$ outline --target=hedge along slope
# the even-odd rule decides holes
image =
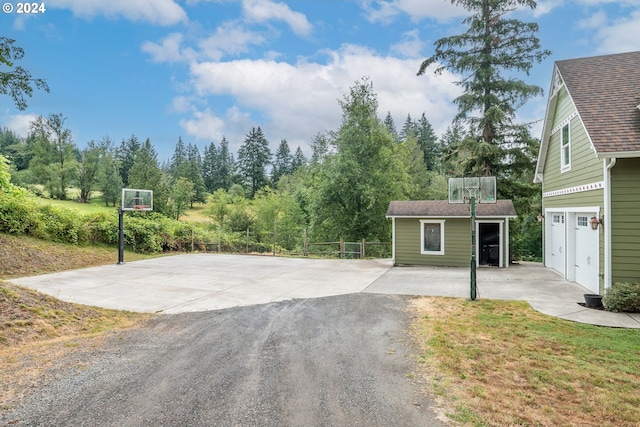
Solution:
[[[12,234],[25,234],[40,238],[57,242],[74,244],[101,243],[113,245],[118,243],[118,212],[106,213],[84,214],[76,210],[50,205],[40,205],[33,194],[22,188],[11,185],[7,188],[0,188],[0,232]],[[156,213],[127,213],[125,220],[124,244],[138,252],[147,253],[155,253],[163,251],[176,251],[191,250],[193,241],[194,249],[204,250],[204,244],[215,240],[214,234],[198,225],[188,224],[173,220]]]

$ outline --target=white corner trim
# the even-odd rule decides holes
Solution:
[[[577,193],[596,190],[601,190],[605,188],[604,181],[599,181],[601,182],[596,182],[562,189],[545,192],[543,194],[543,198]]]

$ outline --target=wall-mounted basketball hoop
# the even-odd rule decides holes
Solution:
[[[496,181],[495,177],[464,177],[462,178],[449,178],[449,203],[467,203],[470,205],[471,225],[471,248],[470,297],[472,301],[475,301],[477,296],[476,271],[476,211],[475,207],[476,203],[497,203],[496,186]]]
[[[119,216],[119,242],[118,265],[124,264],[124,211],[153,211],[153,190],[135,189],[131,189],[123,188],[121,199],[122,203],[118,210]]]

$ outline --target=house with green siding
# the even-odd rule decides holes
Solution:
[[[392,255],[394,265],[461,266],[470,266],[472,244],[470,208],[468,204],[450,203],[446,200],[423,200],[419,201],[391,201],[386,216],[392,220]],[[496,203],[476,204],[476,264],[500,267],[508,267],[510,262],[509,239],[509,219],[517,217],[512,200],[497,200]]]
[[[545,266],[555,270],[568,280],[577,282],[594,293],[601,293],[613,283],[621,281],[640,282],[640,51],[617,54],[557,61],[554,66],[536,169],[535,182],[542,184],[542,211],[540,219],[544,221],[543,248]]]

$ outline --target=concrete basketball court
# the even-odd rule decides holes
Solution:
[[[9,280],[13,283],[34,289],[66,301],[109,308],[141,312],[172,313],[204,311],[267,303],[290,299],[313,298],[364,292],[381,294],[470,297],[469,268],[407,267],[392,267],[390,260],[355,260],[288,258],[264,256],[202,254],[185,254],[63,272]],[[506,268],[478,268],[477,281],[479,299],[484,298],[528,301],[533,308],[543,313],[575,321],[610,326],[640,328],[640,314],[623,314],[587,309],[579,305],[588,290],[535,263],[524,263]]]

